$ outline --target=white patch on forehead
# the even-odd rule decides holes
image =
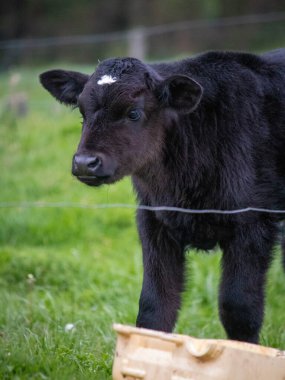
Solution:
[[[115,77],[113,77],[109,75],[103,75],[97,82],[98,85],[102,85],[115,83],[117,80],[117,78]]]

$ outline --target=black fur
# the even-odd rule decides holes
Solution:
[[[90,185],[98,186],[103,183],[112,183],[127,175],[131,175],[140,204],[154,206],[164,205],[198,209],[233,209],[251,206],[285,210],[285,48],[259,56],[245,53],[211,52],[177,62],[147,65],[135,59],[113,59],[102,62],[92,77],[81,77],[76,92],[72,75],[72,91],[68,92],[66,85],[62,89],[62,80],[54,79],[52,72],[43,75],[45,87],[59,100],[68,104],[78,104],[84,117],[83,130],[77,156],[100,157],[100,177],[94,168],[89,170],[92,176],[79,179]],[[138,326],[171,332],[175,324],[184,282],[184,259],[186,247],[190,246],[207,250],[219,245],[223,251],[219,304],[221,319],[229,338],[251,342],[257,342],[263,318],[264,302],[264,287],[274,245],[277,241],[279,222],[285,215],[250,213],[234,215],[193,215],[170,212],[155,212],[138,210],[137,223],[143,249],[144,277],[137,322]],[[110,85],[99,86],[97,82],[105,74],[116,78],[116,82]],[[142,116],[134,122],[129,116],[133,109]]]

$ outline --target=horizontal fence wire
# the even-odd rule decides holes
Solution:
[[[166,206],[156,206],[138,205],[121,203],[103,204],[87,204],[71,202],[0,202],[0,209],[15,208],[69,208],[97,210],[102,209],[127,209],[144,210],[158,212],[166,211],[170,212],[174,212],[190,214],[219,214],[228,215],[245,213],[250,212],[255,212],[275,214],[285,214],[285,210],[267,209],[268,208],[249,207],[229,210],[209,209],[195,209],[178,207]]]
[[[149,27],[141,27],[137,28],[145,37],[149,37],[178,31],[196,29],[233,27],[237,26],[258,24],[285,21],[285,12],[272,12],[274,13],[254,14],[230,17],[224,17],[213,19],[207,19],[193,20]],[[0,50],[15,49],[38,48],[44,47],[73,45],[84,44],[105,43],[132,38],[133,34],[136,29],[131,30],[112,32],[103,34],[85,35],[78,35],[58,37],[39,38],[19,39],[6,40],[0,41]]]

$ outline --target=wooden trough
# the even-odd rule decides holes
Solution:
[[[285,380],[285,351],[275,349],[262,346],[234,341],[224,340],[200,339],[182,335],[164,333],[150,330],[115,324],[114,329],[118,335],[116,350],[113,368],[113,380],[120,380],[222,380]]]

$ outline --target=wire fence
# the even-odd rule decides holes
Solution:
[[[275,43],[285,43],[285,12],[275,12],[273,13],[244,15],[233,17],[225,17],[214,19],[207,19],[193,20],[149,27],[139,27],[133,30],[121,31],[103,34],[79,35],[43,38],[35,38],[0,41],[0,53],[2,57],[2,64],[12,62],[36,62],[41,58],[45,60],[70,59],[77,61],[93,62],[111,55],[128,55],[143,59],[150,57],[156,58],[173,56],[185,52],[193,52],[208,49],[226,48],[235,49],[250,48],[260,49],[269,47]]]
[[[95,210],[104,209],[128,209],[143,210],[157,212],[175,212],[189,214],[206,214],[229,215],[240,214],[244,213],[253,212],[275,214],[285,214],[285,210],[279,210],[266,208],[250,207],[229,210],[209,209],[195,209],[179,207],[165,206],[157,206],[137,205],[121,203],[105,204],[88,204],[69,202],[0,202],[0,209],[15,208],[54,208],[58,209],[63,208],[70,208]]]
[[[103,34],[87,35],[80,35],[59,37],[24,39],[19,39],[0,41],[0,49],[18,49],[37,48],[53,46],[64,46],[68,45],[106,43],[112,41],[117,41],[123,39],[129,39],[134,37],[134,31],[139,31],[143,36],[147,37],[164,34],[172,32],[183,31],[188,29],[221,28],[246,25],[270,23],[280,21],[285,21],[285,12],[273,12],[275,13],[245,15],[233,17],[224,17],[211,20],[207,19],[194,20],[174,23],[170,24],[148,27],[140,27],[136,29],[126,31]]]

